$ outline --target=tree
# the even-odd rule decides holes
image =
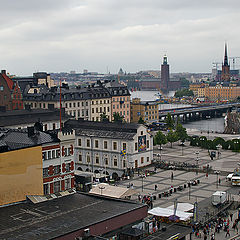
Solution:
[[[186,128],[183,127],[182,124],[178,123],[176,127],[176,131],[175,131],[178,137],[178,140],[182,140],[181,141],[183,144],[188,137],[188,135],[186,129]]]
[[[138,122],[140,124],[144,124],[145,123],[142,117],[140,115]]]
[[[118,112],[114,112],[113,115],[113,122],[123,122],[124,116],[121,116]]]
[[[177,136],[176,132],[174,132],[171,130],[170,130],[167,135],[167,137],[166,135],[167,139],[171,144],[171,149],[172,147],[172,143],[177,141],[178,140],[178,136]]]
[[[174,127],[174,121],[170,113],[168,113],[165,121],[167,129],[168,128],[169,129],[173,129]]]
[[[179,90],[176,91],[174,96],[180,98],[186,96],[194,96],[194,95],[193,91],[186,88],[185,89]]]
[[[167,143],[167,139],[165,135],[160,131],[158,131],[154,138],[154,141],[155,145],[160,145],[160,150],[162,145]]]
[[[100,115],[100,121],[104,122],[102,121],[108,121],[109,120],[106,114],[104,113]]]

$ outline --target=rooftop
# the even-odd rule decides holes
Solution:
[[[146,208],[146,216],[147,214],[147,206],[123,200],[118,200],[76,193],[76,194],[36,204],[28,202],[1,208],[0,215],[0,239],[34,239],[43,240],[52,239],[78,230],[87,228],[92,225],[141,208]]]

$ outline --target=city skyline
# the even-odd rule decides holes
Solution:
[[[174,0],[168,1],[124,0],[120,1],[112,0],[86,0],[81,2],[74,0],[46,0],[39,2],[25,0],[20,2],[15,0],[10,2],[2,2],[2,8],[0,32],[1,69],[5,69],[12,74],[21,75],[30,75],[36,71],[59,72],[68,72],[72,70],[82,73],[84,69],[101,73],[111,72],[116,74],[120,67],[127,72],[135,72],[148,69],[159,70],[164,54],[168,56],[171,72],[211,72],[213,62],[222,62],[224,54],[224,45],[227,41],[229,57],[240,57],[240,50],[238,46],[239,34],[236,30],[240,19],[238,12],[240,2],[236,0],[206,1]],[[239,61],[238,59],[235,67],[239,68]]]

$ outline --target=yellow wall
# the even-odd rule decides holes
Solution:
[[[21,201],[26,199],[26,195],[43,195],[43,184],[42,161],[42,150],[41,146],[37,146],[39,147],[35,147],[0,153],[0,205]]]

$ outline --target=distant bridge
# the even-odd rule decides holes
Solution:
[[[171,109],[159,110],[159,119],[165,118],[169,112],[173,117],[175,117],[182,116],[184,122],[198,120],[207,118],[208,116],[212,118],[222,116],[222,114],[232,110],[232,108],[239,107],[240,107],[240,103],[231,103],[227,104],[223,104],[206,106],[198,106],[179,108],[175,109]]]

